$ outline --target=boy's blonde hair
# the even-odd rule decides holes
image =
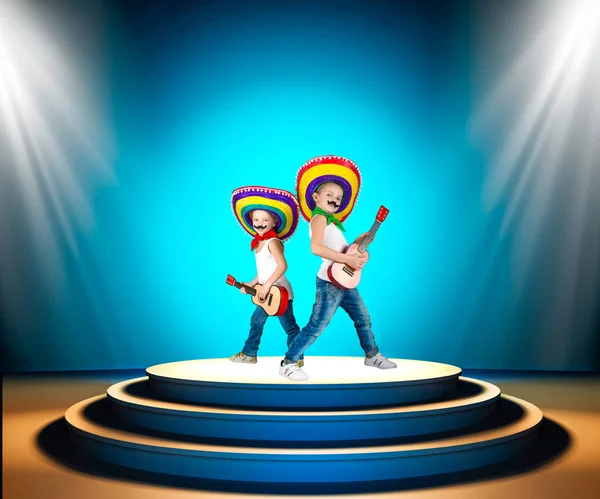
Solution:
[[[343,186],[336,182],[332,180],[328,180],[328,181],[322,183],[317,186],[314,192],[314,193],[319,194],[320,194],[323,188],[328,184],[333,184],[339,187],[342,191],[342,197],[343,199],[345,193],[344,190]]]

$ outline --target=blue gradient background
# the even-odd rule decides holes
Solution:
[[[595,369],[598,364],[592,323],[570,333],[573,341],[555,349],[552,336],[536,326],[544,308],[544,271],[533,267],[526,291],[516,297],[510,271],[511,237],[498,239],[501,211],[485,212],[480,201],[487,160],[468,138],[467,125],[472,108],[473,33],[477,23],[471,2],[341,2],[292,1],[280,2],[127,2],[105,3],[106,16],[98,20],[109,32],[105,75],[111,85],[106,104],[112,107],[118,154],[114,167],[119,185],[100,188],[94,198],[96,226],[93,232],[80,234],[81,254],[76,258],[65,249],[67,287],[48,298],[35,284],[35,272],[23,270],[31,289],[32,318],[27,329],[15,327],[4,313],[3,369],[19,371],[138,368],[176,360],[228,356],[240,350],[247,335],[252,306],[238,291],[224,284],[227,273],[246,281],[256,274],[248,237],[238,226],[229,207],[231,190],[252,183],[293,190],[296,170],[309,158],[329,153],[352,158],[362,171],[363,188],[356,208],[346,223],[350,237],[369,228],[381,203],[391,210],[375,241],[360,290],[369,309],[378,344],[385,355],[451,363],[466,368],[513,369]],[[320,260],[309,252],[308,226],[303,220],[286,249],[298,323],[302,326],[308,321],[314,297],[314,281]],[[340,311],[308,355],[363,355],[350,320]],[[277,320],[268,320],[259,355],[283,355],[286,338]]]

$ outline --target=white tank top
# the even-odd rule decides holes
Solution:
[[[277,262],[269,249],[269,245],[271,241],[278,238],[273,238],[266,240],[262,248],[259,252],[255,251],[256,265],[259,284],[264,284],[273,274],[277,266]],[[293,294],[291,285],[285,275],[277,280],[274,285],[286,287],[289,295],[289,300],[293,300]]]
[[[334,223],[331,223],[326,226],[323,241],[323,245],[335,251],[342,252],[349,246],[342,232]],[[326,281],[330,281],[327,272],[328,267],[333,263],[331,259],[322,258],[322,262],[317,276]],[[309,237],[312,237],[312,231],[309,223]]]

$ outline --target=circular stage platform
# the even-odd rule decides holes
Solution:
[[[165,364],[148,368],[148,376],[121,382],[110,387],[107,393],[75,404],[64,414],[70,436],[77,445],[97,458],[126,467],[172,475],[233,482],[278,483],[352,483],[402,479],[462,471],[509,460],[528,449],[535,440],[542,418],[542,412],[530,403],[503,394],[492,384],[462,377],[458,367],[421,361],[397,360],[398,369],[383,371],[364,366],[362,358],[342,357],[306,357],[305,369],[311,378],[304,382],[292,382],[278,375],[278,358],[262,358],[254,365],[233,364],[227,359],[212,359]]]
[[[494,411],[501,391],[492,384],[464,378],[459,382],[456,397],[448,400],[391,407],[347,410],[305,411],[258,410],[254,409],[230,408],[174,402],[157,399],[148,386],[148,378],[138,378],[113,385],[106,391],[114,412],[121,419],[131,424],[164,432],[171,432],[175,427],[178,433],[225,441],[229,440],[250,441],[255,440],[257,435],[261,435],[261,445],[275,446],[293,442],[312,443],[326,442],[330,445],[349,443],[362,444],[381,439],[389,439],[446,432],[473,425],[482,421]]]
[[[305,361],[304,371],[309,375],[309,380],[300,382],[288,380],[278,374],[280,357],[261,357],[257,364],[236,364],[227,359],[212,359],[187,361],[162,364],[146,369],[151,390],[158,395],[174,400],[205,404],[234,407],[297,409],[350,408],[394,405],[419,402],[453,396],[456,391],[461,369],[447,364],[412,360],[393,359],[398,365],[396,369],[382,370],[366,366],[362,357],[308,357]]]

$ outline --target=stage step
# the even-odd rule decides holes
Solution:
[[[153,472],[218,480],[280,483],[311,482],[345,483],[397,479],[447,473],[474,468],[509,459],[526,450],[533,442],[542,419],[542,412],[530,403],[503,394],[498,400],[496,410],[484,429],[476,427],[459,435],[414,442],[359,447],[305,448],[298,447],[278,448],[209,444],[134,428],[119,419],[111,410],[111,402],[105,394],[75,404],[66,412],[65,417],[71,437],[75,443],[97,458],[124,466]]]
[[[460,379],[455,397],[449,400],[383,408],[369,409],[314,411],[281,411],[218,407],[175,402],[158,399],[148,386],[148,378],[144,377],[113,384],[106,393],[117,416],[129,424],[147,429],[221,440],[261,441],[263,445],[276,446],[296,442],[305,443],[312,442],[345,443],[410,437],[447,432],[476,425],[492,414],[500,394],[499,388],[492,384],[464,377]],[[255,366],[242,366],[249,370]]]
[[[541,411],[530,403],[500,393],[498,388],[488,383],[460,377],[461,368],[439,363],[395,359],[398,369],[383,371],[365,366],[362,358],[342,357],[307,357],[305,368],[311,379],[304,382],[293,382],[278,375],[279,357],[261,357],[256,365],[235,364],[226,359],[210,359],[164,364],[146,369],[148,376],[115,384],[103,395],[77,403],[66,412],[65,418],[72,440],[96,458],[130,468],[183,477],[257,483],[354,483],[422,477],[468,470],[508,460],[527,450],[536,438],[543,417]]]
[[[277,410],[310,410],[371,408],[423,402],[440,399],[448,399],[455,396],[461,369],[450,365],[432,362],[398,359],[393,359],[398,365],[397,369],[383,370],[365,366],[363,357],[324,357],[306,357],[304,370],[310,375],[309,380],[301,382],[291,381],[278,375],[280,357],[259,357],[258,364],[235,364],[227,359],[211,359],[184,361],[158,365],[146,369],[150,389],[160,398],[213,406]]]

